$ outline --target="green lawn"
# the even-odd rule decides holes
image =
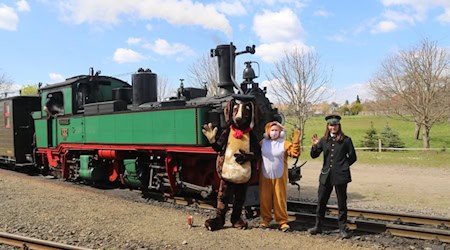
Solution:
[[[380,152],[373,152],[358,150],[358,162],[372,164],[391,164],[412,165],[429,166],[450,166],[450,124],[446,121],[433,126],[430,133],[430,146],[440,150],[428,151],[417,150],[413,151]],[[405,148],[423,148],[422,137],[418,140],[414,140],[414,123],[392,118],[385,116],[343,116],[341,122],[344,133],[352,138],[353,143],[356,148],[362,147],[362,141],[367,132],[371,127],[371,122],[379,134],[386,124],[398,132],[400,138],[405,144]],[[309,150],[311,143],[311,138],[314,133],[323,136],[326,126],[324,117],[315,117],[308,120],[305,127],[304,142],[304,150],[302,160],[312,160],[309,156]],[[292,125],[286,124],[290,136],[292,129]]]
[[[357,162],[362,164],[379,165],[395,165],[414,166],[427,167],[446,168],[450,167],[450,151],[448,150],[444,152],[440,151],[417,151],[383,152],[373,152],[367,151],[357,150]],[[300,162],[309,161],[307,162],[318,161],[323,162],[323,155],[315,159],[311,159],[310,154],[310,147],[305,147],[300,158]]]
[[[366,131],[370,129],[372,124],[379,134],[387,123],[392,128],[399,133],[399,136],[404,143],[406,148],[422,148],[423,146],[421,135],[419,140],[414,140],[414,131],[415,125],[411,122],[407,122],[402,120],[390,118],[386,116],[344,116],[341,121],[343,132],[352,138],[355,147],[363,147],[361,142],[366,134]],[[430,142],[431,148],[450,148],[450,124],[447,122],[442,122],[433,126],[430,133]],[[311,145],[310,139],[315,132],[320,136],[324,134],[326,126],[325,121],[323,117],[313,117],[308,120],[305,127],[304,142],[305,145]],[[290,132],[292,128],[289,124],[285,125]]]

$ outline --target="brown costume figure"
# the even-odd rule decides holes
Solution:
[[[224,111],[225,119],[229,125],[216,141],[217,128],[213,128],[211,123],[204,126],[202,131],[207,138],[214,150],[219,153],[217,160],[217,172],[221,179],[217,200],[216,217],[205,221],[205,227],[212,231],[220,229],[224,226],[229,203],[233,203],[233,210],[231,216],[231,224],[236,228],[243,229],[248,227],[247,221],[241,217],[243,205],[245,201],[248,182],[253,174],[256,174],[256,165],[261,151],[256,138],[252,131],[254,125],[255,115],[255,106],[252,98],[247,96],[234,95],[232,100],[228,102]]]

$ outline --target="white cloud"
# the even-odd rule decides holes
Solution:
[[[55,73],[49,73],[49,78],[54,82],[61,82],[65,81],[65,79],[62,75]]]
[[[11,31],[15,31],[17,27],[18,21],[19,23],[19,18],[17,14],[14,9],[4,4],[0,4],[0,29],[10,30]]]
[[[391,20],[397,22],[405,22],[409,24],[414,24],[415,22],[415,21],[414,17],[406,13],[400,12],[401,11],[386,10],[383,14],[383,15],[387,20]]]
[[[119,48],[114,52],[113,59],[113,60],[119,63],[139,62],[145,59],[145,57],[139,53],[134,51],[130,49],[120,48]]]
[[[104,0],[60,0],[59,5],[63,14],[67,20],[77,24],[90,23],[117,24],[126,17],[145,20],[156,19],[162,19],[173,25],[198,25],[206,29],[221,31],[228,35],[231,35],[232,29],[226,16],[218,11],[215,6],[189,0],[180,1],[174,0],[157,0],[153,1],[139,0],[115,1],[109,1],[106,5]],[[98,13],[101,9],[101,14]]]
[[[391,32],[397,29],[398,27],[396,23],[392,21],[380,21],[371,31],[371,33],[375,33],[373,34],[380,33],[384,33]]]
[[[224,1],[214,4],[214,5],[217,9],[219,11],[227,15],[234,16],[242,16],[247,14],[247,12],[243,5],[242,5],[240,1],[234,0],[236,1],[230,2],[222,2]]]
[[[285,5],[290,4],[296,7],[297,8],[302,8],[306,6],[306,3],[308,0],[301,1],[297,0],[265,0],[263,1],[258,1],[258,3],[265,3],[271,5]],[[256,0],[255,2],[257,2]]]
[[[31,10],[30,6],[29,5],[26,0],[21,0],[16,3],[17,7],[17,10],[21,12],[27,12]]]
[[[368,100],[374,100],[374,98],[368,85],[368,83],[356,83],[347,86],[343,88],[333,89],[328,90],[333,94],[332,100],[330,101],[334,101],[339,104],[343,104],[347,100],[351,103],[355,101],[356,101],[356,97],[359,96],[360,100],[364,102]]]
[[[176,55],[191,56],[195,55],[195,53],[189,46],[179,43],[174,43],[170,44],[170,43],[163,39],[158,39],[152,44],[146,44],[144,47],[153,51],[158,54],[167,56],[172,55]]]
[[[127,44],[132,45],[136,45],[141,43],[142,41],[142,39],[141,38],[131,37],[127,39]]]
[[[328,36],[327,39],[332,41],[339,42],[346,42],[348,40],[346,36],[347,35],[341,34],[335,34],[337,35]]]
[[[438,9],[443,9],[443,14],[438,15],[436,18],[439,21],[443,23],[450,23],[450,1],[446,0],[382,0],[382,5],[389,7],[407,7],[403,9],[405,12],[409,11],[411,16],[417,21],[424,21],[427,17],[428,13],[437,13],[439,12],[434,10]]]
[[[282,58],[284,56],[285,52],[288,52],[296,48],[299,50],[310,51],[315,49],[306,45],[302,42],[298,40],[294,40],[290,42],[281,42],[266,44],[262,44],[256,48],[257,54],[259,56],[263,59],[261,60],[271,63],[276,62]]]
[[[278,12],[273,12],[265,10],[263,14],[256,14],[253,21],[253,28],[255,32],[260,38],[263,43],[270,43],[286,41],[297,39],[302,36],[304,32],[301,24],[298,18],[294,12],[287,8],[285,8]]]
[[[332,13],[329,12],[324,10],[317,10],[319,11],[315,11],[314,14],[316,16],[327,17],[332,16]]]
[[[10,84],[12,85],[8,86],[6,90],[10,91],[11,92],[20,91],[20,88],[21,90],[24,86],[25,85],[17,84]]]
[[[266,87],[267,89],[266,97],[274,103],[279,104],[279,98],[274,92],[281,86],[278,80],[276,79],[272,79],[270,80],[266,80],[262,81],[261,86],[262,88]],[[278,94],[280,94],[279,92]]]
[[[437,19],[439,21],[442,23],[448,23],[449,25],[450,21],[450,7],[448,8],[447,8],[443,14],[438,16]]]

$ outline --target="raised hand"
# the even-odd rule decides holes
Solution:
[[[208,124],[203,125],[202,133],[206,136],[210,144],[212,144],[216,142],[216,140],[215,138],[218,130],[217,127],[213,128],[212,123],[208,123]]]
[[[319,139],[317,135],[318,134],[314,134],[312,137],[312,143],[313,145],[317,145],[319,141]]]

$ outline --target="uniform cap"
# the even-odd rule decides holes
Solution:
[[[330,114],[325,117],[326,122],[329,124],[335,125],[336,124],[340,124],[341,116],[340,116],[336,114]]]

